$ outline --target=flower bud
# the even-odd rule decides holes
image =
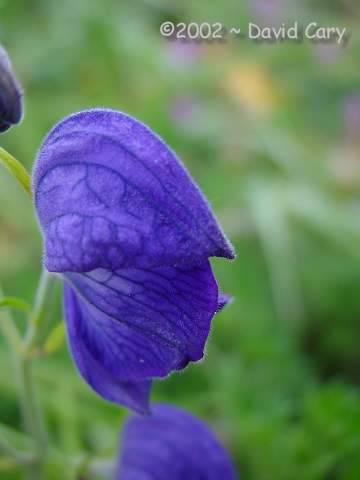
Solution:
[[[22,103],[22,93],[20,85],[15,76],[8,56],[4,48],[0,46],[0,133],[7,131],[12,125],[17,124],[21,121],[23,112]]]

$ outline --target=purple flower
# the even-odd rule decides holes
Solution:
[[[121,453],[116,480],[231,480],[235,480],[236,476],[232,463],[227,453],[206,425],[189,414],[170,406],[160,405],[153,408],[153,415],[141,417],[132,417],[126,425],[122,441]]]
[[[22,118],[22,94],[20,86],[13,72],[9,58],[5,50],[0,46],[0,133],[7,131],[11,126],[20,122]]]
[[[120,112],[97,109],[74,114],[59,123],[50,133],[41,147],[33,175],[33,186],[36,208],[45,240],[45,266],[49,271],[62,273],[65,280],[65,313],[70,347],[75,361],[83,378],[104,398],[142,412],[147,412],[151,378],[166,376],[173,371],[183,369],[188,363],[202,358],[212,318],[223,303],[208,259],[212,256],[234,258],[234,252],[221,230],[202,194],[173,152],[148,128],[136,120]]]

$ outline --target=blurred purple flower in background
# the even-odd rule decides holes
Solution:
[[[185,95],[176,98],[172,101],[170,113],[172,118],[177,125],[185,126],[193,123],[195,114],[198,106],[195,98],[189,95]]]
[[[339,60],[340,54],[342,51],[341,47],[335,43],[318,43],[313,46],[314,50],[315,58],[325,65],[331,65],[335,63]]]
[[[284,12],[288,4],[287,0],[253,0],[250,4],[253,11],[255,15],[257,20],[263,24],[269,26],[273,26],[286,19]]]
[[[182,71],[192,67],[198,63],[203,53],[203,46],[193,41],[184,41],[174,40],[166,42],[166,56],[170,64],[178,69]]]
[[[9,58],[4,48],[0,45],[0,133],[7,131],[12,125],[17,124],[21,121],[23,112],[22,103],[22,93],[20,85],[17,80],[11,66]]]
[[[81,375],[103,398],[147,413],[151,379],[166,376],[173,371],[185,368],[188,363],[200,360],[203,356],[212,318],[226,302],[226,297],[220,296],[208,258],[214,256],[234,259],[234,251],[221,230],[206,200],[174,153],[148,128],[133,118],[116,111],[97,109],[74,114],[60,122],[50,133],[41,147],[33,174],[33,189],[36,208],[44,236],[45,246],[44,263],[49,271],[62,273],[65,280],[65,312],[70,348]]]
[[[116,480],[235,480],[236,476],[232,463],[227,453],[206,425],[189,414],[173,407],[162,405],[153,406],[153,415],[141,417],[133,417],[128,421],[123,434],[120,459],[116,476]]]
[[[360,137],[360,91],[351,95],[346,98],[343,104],[343,115],[345,127],[345,131],[347,136],[358,141]]]

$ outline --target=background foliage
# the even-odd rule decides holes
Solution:
[[[358,35],[359,8],[357,0],[311,1],[260,0],[213,2],[199,1],[168,2],[164,1],[6,0],[0,1],[0,41],[7,47],[25,90],[26,115],[22,125],[1,137],[1,144],[30,169],[42,138],[55,122],[71,112],[94,106],[104,106],[127,111],[150,125],[176,150],[205,192],[239,253],[236,262],[213,261],[223,290],[235,296],[235,302],[216,318],[204,362],[155,385],[153,400],[172,403],[188,409],[211,424],[231,452],[243,480],[358,480],[360,476],[360,411],[359,407],[360,271],[360,56]],[[86,451],[107,459],[116,454],[118,435],[125,412],[98,399],[79,379],[65,344],[57,353],[36,363],[36,375],[53,441],[62,452],[76,456]],[[41,240],[32,207],[21,190],[6,173],[0,172],[0,281],[7,294],[33,298],[41,263]],[[158,35],[161,21],[212,21],[245,26],[248,20],[273,24],[296,19],[305,24],[310,21],[351,28],[353,35],[346,49],[332,44],[289,43],[260,45],[234,39],[224,43],[183,44],[166,41]],[[1,343],[0,422],[15,430],[22,429],[8,352]],[[0,478],[22,478],[12,464],[0,458]],[[61,319],[60,299],[50,316],[53,325]]]

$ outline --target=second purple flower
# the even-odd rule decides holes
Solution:
[[[212,318],[227,300],[220,293],[209,262],[211,256],[234,258],[234,251],[221,230],[206,200],[174,153],[148,128],[133,118],[116,111],[97,109],[77,113],[63,120],[50,133],[40,149],[33,176],[33,189],[36,208],[44,236],[45,248],[44,262],[48,271],[61,273],[65,280],[65,312],[70,348],[81,375],[102,397],[142,412],[147,412],[151,379],[166,376],[173,371],[185,368],[188,363],[202,359]]]

